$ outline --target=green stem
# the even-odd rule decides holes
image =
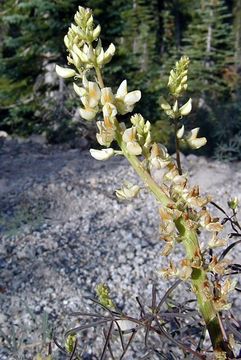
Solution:
[[[203,268],[198,269],[194,269],[191,276],[192,287],[197,299],[199,310],[206,324],[210,337],[214,351],[217,353],[225,352],[229,356],[225,359],[232,359],[234,355],[227,341],[224,340],[222,330],[220,325],[217,311],[215,309],[213,302],[211,298],[205,297],[204,292],[205,288],[209,285],[209,281],[206,272]],[[117,134],[116,139],[124,155],[145,184],[151,191],[154,195],[158,202],[165,206],[171,203],[170,199],[163,191],[144,168],[136,156],[131,155],[127,152],[125,143],[122,140],[120,129],[117,122]],[[197,235],[195,230],[190,229],[183,218],[179,218],[176,222],[176,226],[183,240],[183,244],[185,249],[187,258],[192,259],[201,253]]]
[[[170,198],[163,192],[157,183],[156,183],[148,172],[148,171],[144,169],[141,163],[136,156],[128,154],[125,143],[122,140],[122,136],[120,132],[119,124],[117,122],[116,124],[117,129],[116,133],[116,137],[118,144],[122,151],[122,152],[131,165],[147,187],[149,188],[154,195],[157,201],[162,203],[165,206],[171,202]]]
[[[211,285],[206,272],[202,267],[193,269],[191,277],[192,287],[197,299],[199,310],[206,324],[207,329],[209,333],[213,348],[216,353],[218,359],[218,353],[226,352],[226,359],[230,359],[235,358],[229,343],[224,338],[221,325],[220,327],[219,315],[214,306],[212,299],[212,290]],[[183,218],[179,218],[175,223],[178,230],[183,240],[182,242],[185,248],[186,252],[187,258],[192,259],[200,254],[200,249],[197,235],[195,230],[190,229],[185,222]],[[206,295],[210,289],[210,297]]]
[[[219,316],[210,297],[206,297],[204,291],[210,283],[205,270],[202,268],[193,269],[191,277],[192,287],[197,299],[199,310],[204,320],[209,333],[213,348],[218,357],[218,353],[226,353],[226,359],[231,359],[235,357],[228,342],[224,339],[219,320]],[[171,200],[154,180],[151,176],[148,171],[146,171],[137,157],[128,153],[125,142],[122,139],[122,132],[118,121],[116,121],[116,139],[118,144],[124,155],[144,183],[154,195],[157,201],[166,206],[172,202]],[[186,253],[187,258],[190,260],[201,254],[199,243],[196,231],[190,228],[184,219],[181,216],[175,223],[181,237]],[[99,68],[95,68],[99,85],[102,89],[104,86],[102,76]],[[181,166],[179,150],[179,146],[178,144],[177,160],[177,164],[180,164],[179,174],[181,171]],[[175,134],[177,130],[175,127]]]
[[[104,84],[100,69],[98,68],[100,67],[95,67],[95,71],[96,71],[97,78],[100,88],[104,88]]]
[[[176,154],[176,159],[179,175],[182,175],[182,170],[180,157],[180,153],[179,140],[177,136],[178,127],[177,125],[177,121],[178,120],[174,119],[175,136],[175,140]]]

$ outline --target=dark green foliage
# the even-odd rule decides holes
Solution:
[[[230,103],[220,106],[216,109],[216,113],[215,134],[215,138],[214,140],[217,145],[215,151],[215,157],[221,160],[233,161],[234,160],[241,160],[241,104],[240,99],[236,99],[236,100]]]
[[[227,95],[229,90],[229,84],[225,76],[225,74],[234,62],[233,49],[233,40],[232,26],[230,22],[231,16],[223,0],[215,1],[203,0],[196,6],[194,15],[192,21],[189,25],[184,38],[182,51],[191,58],[192,64],[190,72],[190,90],[192,94],[201,97],[204,101],[211,96],[215,99],[219,96]]]
[[[69,20],[73,15],[78,3],[77,1],[60,1],[56,2],[33,0],[35,1],[21,1],[17,2],[10,0],[3,4],[1,21],[0,25],[3,33],[3,39],[0,51],[1,60],[0,71],[0,110],[2,117],[1,128],[23,135],[27,135],[33,132],[41,132],[48,130],[49,120],[43,119],[46,113],[46,109],[54,112],[54,108],[59,107],[58,101],[53,102],[51,98],[51,91],[55,90],[59,85],[59,80],[54,74],[51,82],[46,82],[45,75],[48,71],[48,67],[64,58],[64,48],[62,40],[68,26]],[[62,112],[57,120],[61,120],[64,115]]]

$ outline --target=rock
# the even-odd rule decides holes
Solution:
[[[3,131],[0,131],[0,138],[6,138],[4,139],[8,138],[8,136],[7,132]]]
[[[29,136],[28,141],[32,143],[42,145],[42,146],[47,144],[47,139],[45,135],[33,134]]]

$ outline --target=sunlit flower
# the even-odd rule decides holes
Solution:
[[[141,98],[141,92],[138,90],[133,91],[128,93],[127,88],[127,82],[125,79],[120,85],[115,96],[116,103],[116,107],[117,107],[119,113],[123,115],[133,110],[135,103],[137,103]]]
[[[65,68],[58,65],[56,65],[56,68],[55,68],[58,75],[63,78],[70,78],[75,76],[76,75],[76,71],[72,69],[69,68]]]
[[[185,139],[185,140],[190,147],[194,149],[198,149],[203,146],[207,143],[207,141],[205,137],[197,138],[198,132],[199,132],[199,128],[196,128],[191,130]]]
[[[100,145],[109,147],[110,145],[114,139],[115,135],[115,129],[114,127],[106,126],[105,122],[103,121],[99,121],[96,123],[99,131],[96,135],[97,140]]]
[[[139,155],[142,153],[142,149],[140,145],[138,144],[136,136],[136,128],[134,127],[132,127],[125,130],[122,137],[123,141],[126,142],[126,147],[128,152],[132,155]]]
[[[106,160],[110,158],[114,155],[114,150],[111,148],[107,148],[109,149],[104,149],[98,150],[94,149],[90,149],[90,153],[92,157],[93,157],[97,160]]]
[[[104,105],[107,103],[109,103],[113,104],[114,102],[114,96],[112,92],[112,89],[110,87],[106,87],[101,89],[101,104]]]

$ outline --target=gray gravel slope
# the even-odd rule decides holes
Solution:
[[[144,192],[134,202],[122,203],[117,200],[113,191],[122,185],[124,179],[134,182],[139,181],[124,159],[115,158],[105,162],[98,162],[91,158],[88,152],[72,149],[64,149],[25,142],[21,144],[15,141],[6,141],[1,145],[0,154],[0,235],[0,264],[1,272],[0,289],[1,321],[4,330],[9,331],[6,323],[10,321],[18,325],[27,320],[26,305],[38,314],[45,310],[53,320],[58,318],[58,323],[69,324],[68,312],[80,309],[86,296],[93,296],[96,283],[107,282],[119,305],[131,308],[136,296],[141,294],[145,299],[150,295],[153,279],[157,279],[156,271],[162,267],[160,255],[162,247],[158,232],[158,218],[157,207],[152,197]],[[202,189],[214,195],[215,201],[224,205],[230,195],[237,195],[241,203],[241,168],[240,163],[228,165],[191,155],[183,159],[184,167],[189,169],[192,183],[199,183]],[[169,284],[161,283],[160,290],[164,292]],[[178,248],[175,253],[177,259],[182,256]],[[241,302],[237,297],[235,303],[236,309]],[[240,258],[240,251],[235,251],[235,258]]]

